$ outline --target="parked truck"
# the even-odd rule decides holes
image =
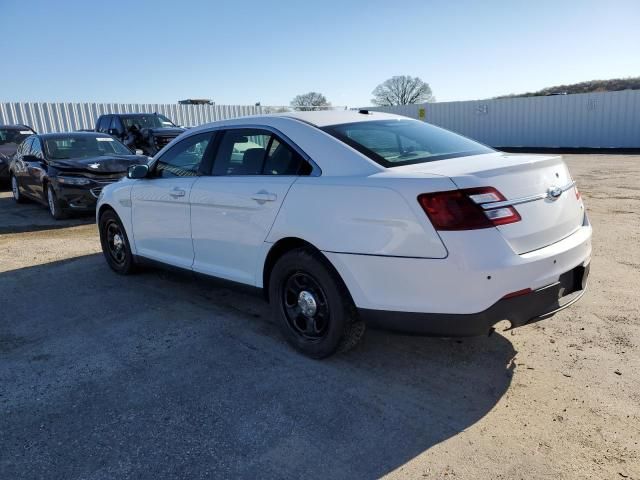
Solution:
[[[133,151],[141,150],[144,155],[152,156],[187,129],[175,125],[167,116],[156,113],[129,113],[127,114],[106,114],[99,117],[96,123],[95,131],[108,134],[118,139]]]

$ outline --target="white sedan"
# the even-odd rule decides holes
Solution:
[[[560,156],[507,155],[443,129],[404,117],[362,110],[349,112],[302,112],[224,120],[187,131],[158,153],[150,164],[131,166],[126,179],[103,189],[96,212],[105,259],[113,270],[126,275],[145,259],[263,289],[287,340],[301,352],[318,359],[356,345],[368,323],[394,330],[447,336],[487,334],[502,319],[514,327],[548,317],[579,299],[585,291],[591,252],[591,229],[579,191]]]

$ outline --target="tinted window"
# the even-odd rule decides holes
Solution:
[[[111,120],[110,126],[109,127],[110,129],[114,129],[118,132],[122,133],[123,131],[122,122],[121,122],[119,117],[114,115]]]
[[[176,127],[166,116],[159,114],[149,114],[147,115],[140,115],[122,116],[122,121],[125,127],[128,131],[134,124],[138,129],[149,128]]]
[[[260,130],[243,129],[225,131],[214,164],[213,175],[308,175],[311,171],[311,166],[293,149],[269,132]]]
[[[111,117],[112,116],[106,115],[100,118],[98,125],[97,130],[101,132],[105,132],[108,130]]]
[[[13,143],[14,144],[19,144],[30,135],[32,135],[34,132],[27,128],[14,128],[6,129],[0,128],[0,145]]]
[[[449,158],[490,153],[494,151],[488,147],[454,133],[423,122],[407,120],[380,120],[338,125],[322,128],[328,133],[359,151],[384,167],[421,163]]]
[[[89,134],[73,136],[69,135],[63,136],[49,137],[45,139],[45,149],[49,159],[56,160],[82,158],[87,158],[99,156],[120,155],[131,155],[131,151],[118,141],[112,137],[104,136],[94,136]]]
[[[40,140],[36,137],[35,137],[32,142],[30,151],[30,155],[32,155],[42,159],[44,157]]]
[[[173,177],[185,177],[197,175],[200,164],[204,157],[212,137],[214,133],[209,132],[191,136],[179,142],[159,158],[155,165],[155,175],[162,178]]]
[[[33,143],[33,138],[28,138],[21,144],[18,150],[18,153],[22,155],[28,155],[30,152],[30,148],[32,141]]]

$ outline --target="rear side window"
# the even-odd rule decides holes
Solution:
[[[109,127],[110,118],[112,118],[108,115],[103,115],[100,119],[98,123],[97,130],[100,132],[107,132],[107,131]]]
[[[492,149],[460,135],[423,122],[408,120],[381,120],[361,122],[323,127],[324,131],[354,148],[382,166],[389,167],[427,162],[462,156],[476,155],[494,152]]]
[[[34,138],[31,145],[31,150],[30,155],[36,156],[38,158],[43,159],[44,157],[41,144],[39,139],[35,136]]]
[[[214,162],[213,175],[226,175],[230,176],[243,175],[309,175],[312,170],[311,165],[295,150],[270,132],[262,130],[248,129],[227,130],[223,136]]]

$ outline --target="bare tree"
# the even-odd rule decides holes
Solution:
[[[298,95],[290,102],[291,107],[292,107],[296,110],[304,111],[319,110],[326,109],[322,107],[327,107],[331,105],[331,103],[327,101],[326,97],[320,93],[316,92],[309,92],[304,94]]]
[[[384,106],[397,105],[403,105],[436,101],[429,85],[418,77],[404,76],[394,76],[376,87],[373,91],[374,98],[371,100],[374,105]]]

